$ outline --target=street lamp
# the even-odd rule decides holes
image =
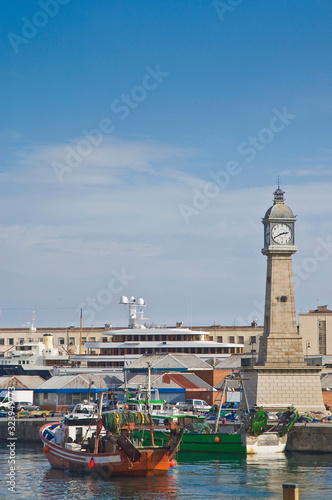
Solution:
[[[310,347],[310,341],[306,341],[306,359],[308,365],[308,350]]]

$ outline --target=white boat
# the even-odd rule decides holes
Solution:
[[[211,332],[203,331],[195,331],[179,326],[175,328],[149,327],[142,323],[148,318],[143,318],[143,310],[146,305],[144,299],[140,298],[122,296],[119,303],[128,307],[129,315],[128,329],[105,331],[104,335],[110,337],[108,342],[86,342],[84,347],[89,349],[89,354],[81,355],[71,355],[69,359],[79,367],[86,367],[90,369],[122,368],[126,367],[146,353],[185,353],[194,354],[204,360],[212,358],[222,359],[236,353],[243,353],[243,344],[221,343],[209,340]]]
[[[53,345],[53,335],[44,333],[42,342],[33,340],[37,331],[34,325],[35,318],[33,314],[32,321],[26,325],[29,329],[29,334],[26,341],[23,341],[15,345],[12,350],[5,355],[0,357],[0,376],[5,375],[39,375],[46,379],[51,377],[54,365],[68,364],[69,356],[61,353]]]

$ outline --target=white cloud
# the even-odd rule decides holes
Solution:
[[[90,164],[74,171],[67,183],[60,184],[52,176],[50,159],[59,158],[64,145],[35,147],[22,153],[16,171],[24,171],[19,183],[15,173],[4,175],[4,195],[0,202],[4,217],[2,232],[8,235],[1,243],[1,299],[3,307],[14,304],[22,308],[32,306],[36,309],[43,307],[75,307],[106,286],[113,270],[125,269],[135,278],[123,293],[143,295],[149,306],[148,314],[152,321],[171,324],[186,319],[187,298],[191,295],[194,307],[193,322],[231,324],[236,317],[248,318],[255,311],[257,302],[264,299],[265,259],[260,252],[263,242],[263,229],[261,218],[272,203],[273,186],[244,189],[235,189],[232,184],[213,199],[186,224],[178,209],[179,203],[192,203],[193,188],[204,189],[206,181],[185,171],[195,152],[154,143],[112,140],[97,156],[91,155]],[[316,182],[285,187],[287,204],[299,215],[296,229],[300,259],[312,253],[312,240],[329,234],[332,206],[330,199],[332,183]],[[323,278],[332,268],[329,260],[305,281],[299,293],[301,303],[305,303],[306,297],[319,281],[321,299],[328,303],[328,287]],[[97,314],[95,324],[111,323],[124,325],[125,321],[116,301]],[[10,319],[5,310],[1,319],[11,326],[17,326],[28,319],[20,313]],[[68,321],[68,312],[59,309],[53,323],[60,326]],[[50,319],[45,313],[44,325]],[[124,170],[129,175],[121,177]],[[112,160],[107,159],[112,152]]]
[[[19,166],[28,168],[15,178],[16,182],[36,182],[41,183],[60,182],[54,171],[55,162],[64,165],[67,169],[62,176],[62,181],[67,184],[99,185],[122,183],[124,176],[136,174],[149,173],[166,177],[176,177],[180,175],[185,179],[185,174],[181,174],[174,169],[168,168],[168,163],[179,163],[199,153],[193,149],[169,147],[155,141],[141,140],[121,140],[107,135],[98,146],[91,145],[90,153],[86,155],[80,154],[81,150],[78,146],[81,140],[87,142],[85,137],[79,137],[65,143],[50,145],[35,145],[18,152],[19,160]]]

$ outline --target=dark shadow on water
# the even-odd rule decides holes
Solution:
[[[102,479],[98,474],[81,474],[68,471],[62,471],[51,467],[42,474],[40,498],[50,499],[69,498],[77,500],[94,499],[123,499],[132,498],[136,500],[158,499],[161,500],[177,500],[179,491],[178,482],[176,475],[159,476],[146,478],[122,477],[115,477],[108,479]]]

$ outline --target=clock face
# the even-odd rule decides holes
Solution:
[[[290,242],[292,238],[292,230],[290,226],[286,224],[276,224],[272,229],[272,230],[271,234],[274,241],[279,244],[286,244]]]

